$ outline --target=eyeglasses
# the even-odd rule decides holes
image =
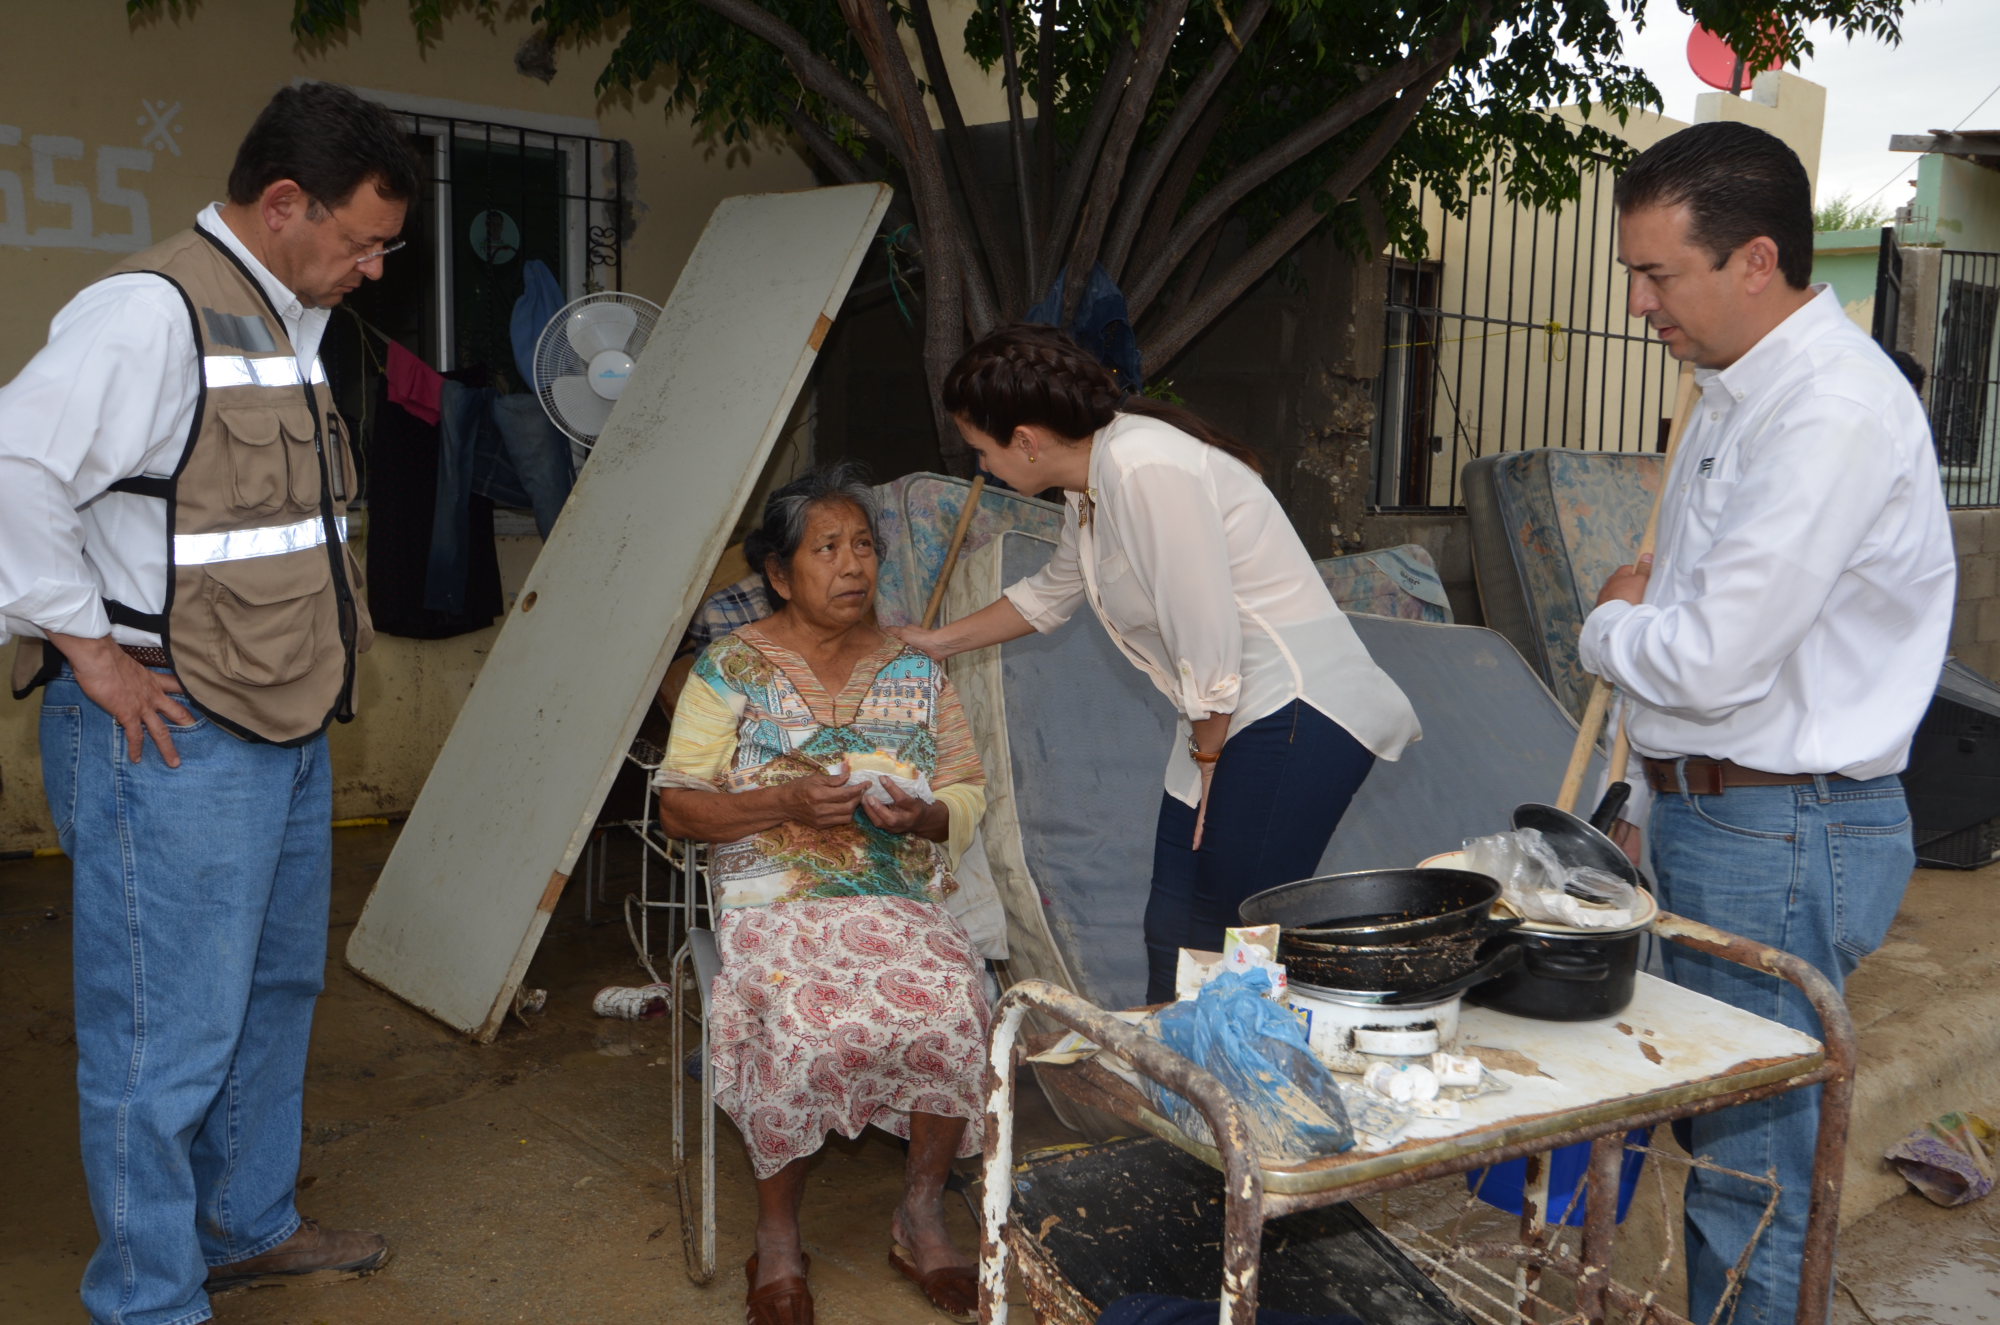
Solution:
[[[334,209],[315,199],[309,200],[320,210],[324,219],[330,221],[349,250],[353,265],[357,267],[380,260],[406,247],[409,241],[399,239],[377,248],[369,249],[368,243],[352,237],[334,215]]]

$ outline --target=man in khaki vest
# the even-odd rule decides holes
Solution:
[[[210,1319],[208,1290],[283,1275],[374,1270],[388,1255],[379,1235],[323,1229],[295,1209],[304,1072],[314,1002],[323,984],[331,869],[328,723],[350,718],[355,659],[371,635],[345,520],[356,469],[315,352],[331,310],[394,250],[420,180],[404,136],[385,111],[332,84],[303,84],[274,96],[238,150],[225,202],[202,211],[194,228],[136,256],[74,298],[54,319],[47,345],[0,394],[0,632],[20,636],[16,694],[42,689],[41,749],[48,804],[74,872],[74,958],[82,1154],[100,1240],[80,1290],[92,1321],[125,1325],[182,1325]]]

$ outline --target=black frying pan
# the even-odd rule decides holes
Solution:
[[[1343,873],[1288,883],[1250,896],[1239,907],[1240,922],[1247,926],[1278,924],[1287,936],[1303,940],[1347,944],[1406,944],[1422,939],[1483,929],[1501,888],[1491,877],[1466,870],[1438,868],[1401,868]]]

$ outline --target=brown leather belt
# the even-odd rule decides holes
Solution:
[[[1676,764],[1684,764],[1687,792],[1697,795],[1718,795],[1732,787],[1802,785],[1814,782],[1816,774],[1776,773],[1745,767],[1732,761],[1690,756],[1683,761],[1647,757],[1643,759],[1647,782],[1654,791],[1678,794],[1682,788]],[[1847,781],[1843,775],[1828,774],[1824,777],[1830,782]]]
[[[118,646],[125,653],[144,667],[168,669],[172,666],[167,654],[162,648],[147,646],[136,646],[122,643]]]

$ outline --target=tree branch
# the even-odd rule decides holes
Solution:
[[[929,0],[913,0],[909,6],[930,87],[943,121],[947,149],[973,229],[977,234],[998,302],[1010,308],[1016,304],[1023,278],[1006,259],[1000,217],[978,175],[977,162],[937,36]],[[970,253],[967,261],[977,260]]]
[[[948,272],[945,294],[952,320],[989,328],[997,319],[991,291],[965,249],[942,161],[914,73],[895,31],[885,0],[840,0],[841,10],[858,39],[890,114],[895,117],[907,149],[901,157],[918,212],[919,229],[924,246],[927,283]],[[935,367],[934,389],[940,385],[948,361]],[[927,299],[927,309],[938,306]]]
[[[1182,97],[1154,144],[1148,149],[1120,200],[1119,216],[1104,250],[1103,264],[1115,279],[1121,278],[1143,220],[1148,216],[1151,200],[1187,136],[1205,112],[1270,9],[1271,0],[1250,0],[1234,23],[1234,41],[1226,35],[1199,76]]]
[[[1356,153],[1344,161],[1317,192],[1297,206],[1220,277],[1174,316],[1148,341],[1142,370],[1148,379],[1171,359],[1326,219],[1330,207],[1323,212],[1318,204],[1320,195],[1330,195],[1337,207],[1381,164],[1420,111],[1429,93],[1449,70],[1457,52],[1455,42],[1452,54],[1429,66],[1418,79],[1409,85]]]
[[[1180,206],[1195,181],[1208,148],[1226,117],[1228,103],[1219,99],[1212,101],[1185,139],[1165,177],[1158,187],[1134,247],[1136,253],[1151,254],[1163,248],[1178,216]],[[1113,270],[1113,277],[1122,283],[1125,277],[1124,270]]]
[[[1064,173],[1064,182],[1047,237],[1047,252],[1051,262],[1068,249],[1068,240],[1075,226],[1094,175],[1096,161],[1121,101],[1135,61],[1136,47],[1120,40],[1115,46],[1106,75],[1090,118]],[[1044,285],[1054,279],[1056,273],[1051,270],[1041,273]]]
[[[1454,32],[1435,39],[1431,50],[1396,62],[1341,100],[1238,168],[1207,192],[1176,225],[1162,251],[1151,260],[1140,278],[1128,292],[1128,298],[1141,308],[1148,306],[1199,236],[1251,192],[1418,81],[1441,60],[1446,68],[1459,50],[1459,35]]]
[[[1183,267],[1180,279],[1175,282],[1167,297],[1165,313],[1169,318],[1185,309],[1200,285],[1201,277],[1205,274],[1229,222],[1225,220],[1216,224],[1197,242]]]
[[[714,13],[773,44],[780,51],[804,88],[823,97],[895,153],[902,147],[889,116],[856,84],[810,48],[802,34],[751,0],[696,0]]]
[[[1065,265],[1072,277],[1067,281],[1061,321],[1066,325],[1079,303],[1124,178],[1126,166],[1179,31],[1189,0],[1164,0],[1155,7],[1143,31],[1130,80],[1119,103],[1098,162],[1092,173],[1092,187]]]
[[[819,124],[795,106],[787,105],[780,110],[790,130],[803,141],[814,157],[837,179],[846,184],[869,182],[870,178],[855,159],[844,150]]]
[[[1034,224],[1035,211],[1027,153],[1021,81],[1013,25],[1013,0],[1000,0],[998,14],[1002,35],[1003,80],[1007,96],[1012,170],[1019,216],[1024,284],[1031,280],[1039,265]],[[1008,303],[1004,311],[1008,318],[1019,317],[1039,295],[1039,291],[1028,287],[1020,300]],[[1052,9],[1052,0],[1043,0]]]
[[[1054,60],[1054,24],[1060,0],[1043,0],[1037,43],[1037,178],[1035,190],[1038,220],[1044,228],[1043,239],[1051,246],[1059,242],[1048,228],[1052,222],[1056,188],[1057,136],[1055,123]],[[1047,268],[1048,254],[1043,254],[1043,261],[1029,266],[1029,298],[1038,302],[1050,278]]]

